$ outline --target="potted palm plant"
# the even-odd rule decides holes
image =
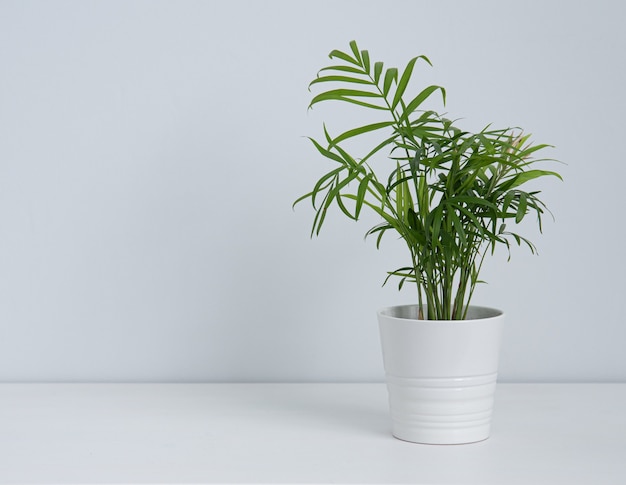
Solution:
[[[377,249],[386,235],[395,234],[406,244],[408,265],[389,272],[386,279],[398,278],[399,288],[408,283],[415,285],[415,303],[382,309],[378,316],[390,404],[393,436],[407,441],[444,444],[476,442],[488,438],[497,371],[503,313],[495,309],[470,305],[485,256],[501,245],[509,252],[512,245],[525,245],[534,253],[534,243],[508,227],[521,223],[530,213],[535,215],[540,231],[542,218],[547,209],[536,191],[524,191],[525,183],[546,176],[561,177],[555,172],[537,168],[537,153],[548,145],[535,144],[519,129],[497,129],[490,126],[477,133],[467,132],[439,113],[422,107],[433,94],[440,94],[445,105],[445,89],[434,84],[409,95],[408,88],[417,62],[431,63],[424,55],[411,59],[402,71],[371,60],[367,50],[361,50],[353,40],[348,51],[332,50],[332,64],[321,69],[309,88],[329,87],[312,98],[309,108],[323,102],[346,103],[380,116],[365,124],[332,136],[324,125],[323,140],[310,139],[316,151],[333,165],[315,184],[312,190],[295,201],[310,200],[315,212],[311,235],[319,235],[329,209],[334,206],[349,218],[358,221],[363,210],[373,211],[381,220],[366,233],[376,239]],[[351,153],[350,145],[363,151],[357,155]]]

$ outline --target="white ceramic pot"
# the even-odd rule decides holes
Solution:
[[[466,320],[438,321],[417,319],[418,305],[406,305],[385,308],[378,312],[378,317],[389,398],[393,435],[401,440],[431,444],[457,444],[481,441],[489,436],[497,374],[499,352],[504,315],[501,311],[484,307],[470,306]]]

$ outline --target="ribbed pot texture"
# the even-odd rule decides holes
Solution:
[[[504,315],[501,311],[485,307],[470,306],[466,320],[447,321],[417,320],[418,308],[416,304],[384,308],[378,312],[378,318],[389,399],[393,435],[402,440],[419,443],[434,444],[458,444],[482,441],[489,437],[497,373],[502,327]]]

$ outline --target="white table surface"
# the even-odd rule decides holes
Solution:
[[[626,484],[626,384],[498,384],[491,439],[471,445],[438,446],[413,444],[394,439],[389,431],[385,384],[0,384],[0,484],[70,484],[339,483],[488,484]]]

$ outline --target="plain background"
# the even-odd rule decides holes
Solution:
[[[502,251],[487,262],[473,303],[503,308],[508,316],[499,374],[502,381],[626,381],[625,275],[623,214],[625,169],[624,150],[626,9],[621,1],[551,2],[453,1],[130,1],[0,1],[0,381],[381,381],[383,376],[375,311],[380,307],[414,301],[411,289],[398,292],[394,283],[381,288],[386,272],[404,264],[403,248],[391,241],[380,251],[362,237],[373,219],[354,223],[334,214],[319,239],[308,238],[313,212],[306,204],[291,209],[292,200],[309,190],[329,165],[318,157],[304,136],[320,136],[323,120],[333,131],[358,123],[359,109],[338,116],[331,106],[308,111],[308,84],[334,48],[346,49],[351,38],[387,64],[401,67],[416,54],[428,54],[435,68],[422,65],[416,89],[435,82],[448,88],[447,113],[475,130],[491,122],[496,126],[523,126],[538,141],[555,145],[548,155],[568,164],[546,167],[561,171],[566,181],[547,180],[537,184],[556,219],[547,219],[541,237],[528,228],[541,254],[515,249],[510,263]]]

